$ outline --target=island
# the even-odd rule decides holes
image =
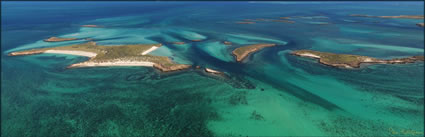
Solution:
[[[213,69],[207,68],[205,68],[204,71],[209,73],[216,74],[222,74],[224,73]]]
[[[191,67],[191,65],[181,64],[177,64],[173,62],[170,58],[163,56],[158,56],[148,55],[148,53],[163,45],[161,44],[144,44],[128,45],[106,46],[98,45],[94,42],[90,42],[86,43],[59,47],[54,47],[35,49],[26,50],[22,51],[12,52],[7,55],[12,56],[28,55],[45,53],[66,54],[89,57],[89,60],[71,65],[66,68],[86,67],[109,66],[144,66],[153,67],[163,72],[175,71],[180,70],[187,69]]]
[[[331,23],[325,22],[309,22],[309,24],[320,25],[329,25]]]
[[[192,39],[191,41],[195,42],[199,42],[203,40],[201,39]]]
[[[177,45],[182,45],[186,43],[184,42],[172,42],[172,44]]]
[[[243,19],[243,21],[249,21],[247,22],[251,21],[255,21],[252,19]]]
[[[89,27],[96,28],[101,26],[95,25],[81,25],[81,27]]]
[[[232,54],[235,58],[237,62],[241,62],[244,58],[248,57],[249,55],[262,49],[266,47],[269,47],[276,46],[276,44],[270,44],[264,43],[266,44],[255,44],[241,47],[237,48],[232,51]]]
[[[239,21],[241,22],[235,22],[238,24],[255,24],[255,22],[243,21]]]
[[[374,16],[370,15],[356,14],[352,14],[349,16],[358,17],[368,17],[383,18],[398,18],[413,19],[424,19],[424,15],[407,15],[391,16]]]
[[[274,22],[278,22],[287,23],[291,23],[289,24],[295,23],[295,21],[283,20],[271,20]]]
[[[312,58],[317,59],[318,59],[319,63],[330,66],[342,68],[359,68],[361,63],[374,64],[398,64],[413,63],[417,61],[424,61],[424,56],[415,56],[404,58],[397,58],[386,60],[380,59],[364,56],[357,55],[343,54],[339,54],[323,52],[310,50],[297,50],[290,53],[297,56]]]
[[[232,42],[226,41],[224,41],[223,44],[228,45],[232,45]]]
[[[64,38],[54,37],[50,37],[50,38],[43,40],[46,42],[57,42],[66,41],[77,40],[77,38]]]
[[[420,27],[424,27],[424,23],[417,23],[416,25]]]

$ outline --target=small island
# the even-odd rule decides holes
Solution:
[[[325,22],[309,22],[309,24],[318,25],[329,25],[331,23]]]
[[[101,26],[96,25],[81,25],[81,27],[86,27],[97,28]]]
[[[243,59],[247,57],[251,54],[260,50],[266,47],[269,47],[276,46],[276,44],[252,44],[254,45],[250,45],[237,48],[236,49],[232,51],[232,54],[235,58],[237,62],[241,62]]]
[[[232,42],[228,41],[224,41],[223,44],[226,45],[232,45]]]
[[[288,23],[292,24],[296,22],[295,21],[283,20],[272,20],[273,22],[277,22]]]
[[[186,43],[184,42],[172,42],[172,44],[177,45],[182,45]]]
[[[98,45],[94,42],[89,42],[87,43],[67,46],[55,47],[36,49],[14,52],[8,54],[9,56],[13,56],[28,55],[45,53],[66,54],[89,57],[90,59],[84,62],[73,64],[67,67],[68,68],[86,67],[109,66],[144,66],[153,67],[160,70],[164,72],[180,70],[186,69],[191,67],[191,65],[181,64],[177,64],[173,62],[170,58],[163,56],[158,56],[148,55],[148,53],[163,45],[161,44],[144,44],[130,45],[108,46],[104,46]]]
[[[368,17],[383,18],[397,18],[412,19],[424,19],[424,15],[407,15],[391,16],[374,16],[370,15],[356,14],[352,14],[349,16],[358,17]]]
[[[195,42],[199,42],[203,40],[201,39],[192,39],[191,41]]]
[[[424,27],[424,23],[417,23],[416,25],[420,27]]]
[[[216,74],[222,74],[224,73],[213,69],[207,68],[205,68],[204,71],[209,73]]]
[[[404,58],[398,58],[386,60],[380,59],[364,56],[345,54],[339,54],[323,52],[316,51],[310,50],[296,50],[298,51],[293,51],[291,54],[298,56],[311,58],[318,59],[319,59],[319,63],[330,66],[342,68],[359,68],[361,63],[376,64],[398,64],[413,63],[417,61],[424,61],[424,56],[415,56]]]
[[[235,23],[239,24],[255,24],[257,22],[245,21],[242,21],[238,22]]]
[[[77,38],[64,38],[54,37],[50,37],[50,38],[43,40],[46,42],[57,42],[66,41],[77,40]]]

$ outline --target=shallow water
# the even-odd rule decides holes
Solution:
[[[359,69],[348,70],[329,67],[318,63],[314,60],[289,55],[291,51],[299,49],[310,49],[329,52],[363,55],[387,59],[424,54],[424,29],[414,25],[422,20],[368,18],[350,17],[349,14],[390,15],[423,15],[423,2],[327,2],[321,3],[247,2],[43,2],[2,2],[2,61],[1,112],[2,136],[228,136],[377,136],[400,135],[423,135],[424,109],[424,62],[409,64],[363,66]],[[58,46],[87,42],[86,40],[50,43],[41,41],[51,36],[93,38],[99,45],[111,45],[154,43],[163,43],[162,47],[148,54],[171,57],[177,63],[197,65],[225,72],[225,76],[212,75],[196,69],[170,73],[163,73],[149,67],[110,67],[65,69],[68,65],[86,60],[87,58],[68,55],[44,54],[30,56],[8,57],[7,52],[35,48]],[[241,63],[237,63],[230,52],[237,47],[256,43],[277,43],[275,47],[266,48],[248,57]],[[292,24],[276,22],[258,22],[254,24],[235,24],[244,19],[275,19],[289,16],[304,16]],[[85,24],[103,25],[103,28],[80,28]],[[231,41],[232,45],[224,45],[222,41]],[[328,25],[318,25],[317,22],[328,22]],[[171,42],[186,42],[181,45],[175,45]],[[199,43],[191,40],[203,39]]]

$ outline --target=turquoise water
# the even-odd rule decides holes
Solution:
[[[411,136],[424,134],[424,66],[423,62],[408,64],[365,66],[359,69],[339,69],[322,65],[313,60],[290,55],[291,50],[310,49],[329,52],[363,55],[379,58],[397,58],[424,54],[424,29],[414,25],[424,20],[366,18],[350,17],[349,14],[390,15],[423,15],[424,2],[324,2],[320,3],[268,2],[2,2],[2,15],[1,130],[2,136],[168,136],[389,136]],[[101,45],[112,45],[154,43],[163,43],[162,47],[148,54],[168,56],[178,63],[197,65],[225,72],[226,77],[208,74],[198,69],[169,73],[163,73],[149,67],[110,67],[66,69],[68,65],[86,60],[88,58],[68,55],[48,54],[13,57],[6,56],[8,52],[34,48],[60,46],[88,42],[84,40],[50,43],[41,41],[51,36],[85,38],[91,38]],[[241,63],[236,62],[230,52],[237,47],[256,43],[277,43],[275,47],[266,48],[252,55]],[[235,24],[239,20],[260,18],[275,19],[288,16],[304,16],[294,19],[296,23],[260,22],[253,24]],[[103,28],[80,28],[85,24],[103,25]],[[232,45],[223,45],[222,41],[231,41]],[[186,42],[181,45],[170,44],[173,42]],[[191,41],[202,38],[202,42]],[[326,21],[329,25],[318,24]]]

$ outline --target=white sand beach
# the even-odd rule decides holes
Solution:
[[[94,57],[98,54],[96,53],[90,52],[80,51],[64,50],[48,50],[44,51],[44,53],[48,53],[63,54],[75,55],[82,56],[90,57]]]
[[[320,58],[320,56],[309,53],[303,53],[298,55],[308,57],[316,58]]]
[[[145,55],[157,49],[159,47],[155,46],[152,46],[151,48],[141,53],[141,55]]]
[[[107,66],[142,66],[153,67],[154,63],[150,62],[142,61],[127,61],[117,60],[119,61],[102,62],[93,62],[89,61],[75,64],[68,66],[68,68],[83,67],[90,67]]]

